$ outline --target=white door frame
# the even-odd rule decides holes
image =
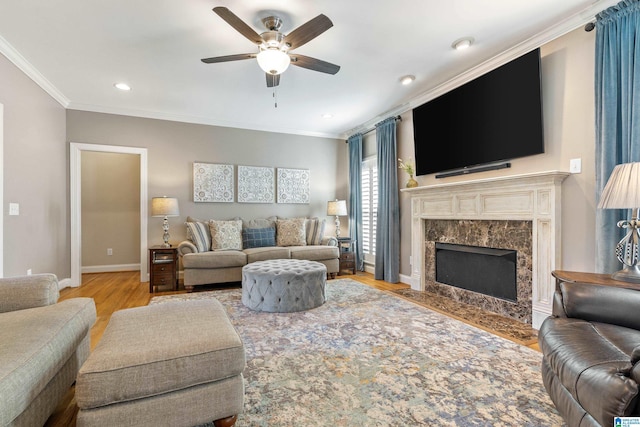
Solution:
[[[140,282],[148,281],[147,244],[147,207],[148,203],[147,184],[147,148],[142,148],[70,142],[70,204],[71,250],[71,281],[70,286],[77,287],[81,285],[82,281],[81,268],[82,264],[81,239],[81,151],[87,151],[132,154],[140,155]]]

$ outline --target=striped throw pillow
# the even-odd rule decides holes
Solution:
[[[187,237],[196,247],[199,252],[205,252],[210,250],[211,246],[211,238],[208,224],[203,222],[186,222],[187,230]]]
[[[310,218],[306,220],[306,239],[307,245],[318,245],[322,244],[325,226],[325,219],[320,220],[319,218]]]

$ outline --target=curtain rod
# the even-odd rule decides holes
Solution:
[[[356,132],[364,135],[373,131],[377,129],[376,128],[375,126],[373,127],[361,132]],[[400,115],[398,115],[395,117],[396,121],[402,121],[402,119]],[[344,142],[348,143],[348,139]]]

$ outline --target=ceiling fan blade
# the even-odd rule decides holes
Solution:
[[[226,7],[216,7],[212,10],[217,14],[237,31],[245,37],[251,41],[256,44],[261,44],[262,40],[259,34],[255,31]]]
[[[248,54],[238,54],[222,56],[217,57],[205,58],[201,59],[201,61],[208,64],[212,63],[216,63],[234,61],[239,60],[250,59],[255,58],[257,54],[253,53]]]
[[[267,87],[274,87],[279,85],[280,77],[280,75],[273,75],[265,72],[266,76]]]
[[[294,54],[290,54],[291,60],[291,65],[295,65],[304,68],[312,70],[329,74],[336,74],[340,70],[340,66],[324,61],[307,56]]]
[[[290,46],[290,49],[298,48],[324,32],[333,26],[332,22],[328,17],[323,14],[321,14],[297,28],[287,35],[285,38],[286,43]]]

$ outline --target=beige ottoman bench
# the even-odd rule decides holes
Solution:
[[[100,341],[78,373],[75,394],[78,407],[77,426],[154,426],[192,426],[213,422],[217,426],[232,426],[243,409],[244,389],[242,372],[245,366],[245,353],[243,344],[220,302],[214,299],[205,300],[169,301],[142,307],[120,310],[113,314]]]

